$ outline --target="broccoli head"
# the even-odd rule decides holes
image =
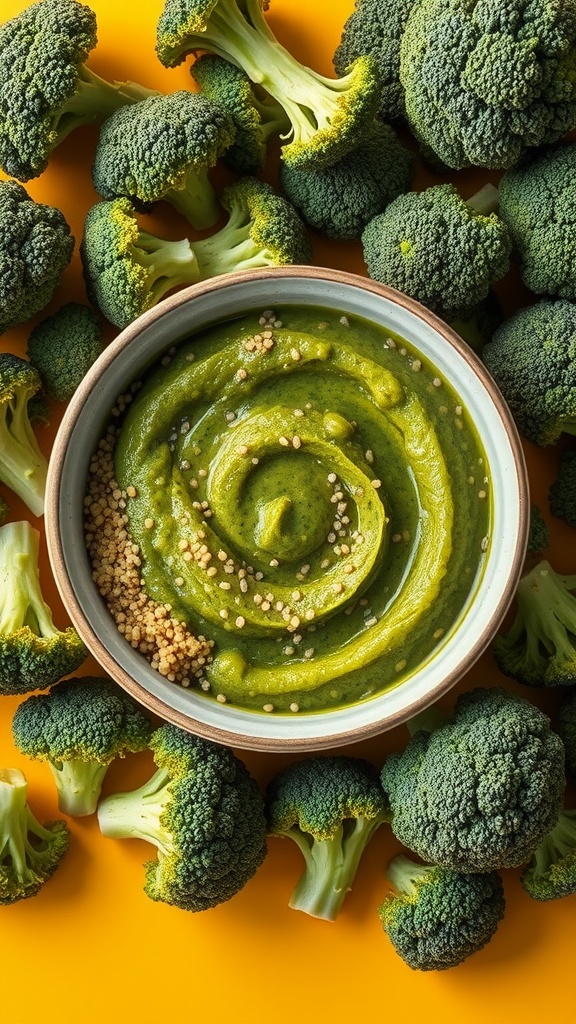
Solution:
[[[527,549],[529,553],[539,553],[545,550],[549,546],[550,540],[550,535],[548,527],[542,515],[540,508],[536,505],[532,503],[530,514],[530,526]]]
[[[563,449],[560,456],[556,478],[550,487],[549,494],[549,500],[550,510],[554,516],[565,521],[572,527],[576,527],[576,449]]]
[[[392,808],[392,830],[400,842],[428,862],[463,872],[487,872],[524,863],[557,821],[562,802],[565,783],[563,745],[551,728],[548,718],[535,706],[503,689],[478,688],[458,697],[452,721],[428,731],[425,717],[403,752],[391,754],[382,768],[381,781]]]
[[[564,693],[558,706],[554,720],[554,728],[564,744],[567,775],[576,780],[576,689],[570,689]]]
[[[410,968],[423,971],[447,969],[458,965],[485,946],[493,936],[504,914],[505,904],[502,881],[497,872],[462,873],[445,867],[419,864],[400,854],[390,863],[387,874],[396,891],[387,896],[378,911],[381,922],[396,951]]]
[[[418,140],[450,168],[473,166],[504,169],[514,165],[526,149],[555,141],[576,126],[576,80],[573,72],[576,53],[576,0],[508,0],[504,5],[501,0],[419,0],[409,14],[400,48],[400,80],[404,89],[407,120]]]
[[[27,802],[27,783],[24,775],[19,769],[0,769],[0,905],[11,904],[38,894],[45,883],[55,871],[68,848],[69,838],[67,826],[64,821],[46,822],[43,826],[37,821]]]
[[[106,121],[101,130],[93,167],[93,180],[96,191],[106,200],[124,196],[145,209],[161,199],[168,201],[198,229],[210,227],[218,221],[221,210],[207,172],[234,140],[234,126],[228,112],[212,100],[197,93],[182,90],[167,96],[152,96],[142,102],[121,108]]]
[[[493,210],[497,204],[498,191],[489,185],[466,203],[452,184],[443,184],[398,196],[387,208],[368,223],[362,235],[364,255],[369,275],[376,280],[410,295],[443,317],[450,319],[468,311],[488,295],[491,284],[501,278],[508,271],[511,242],[507,228]]]
[[[355,146],[365,126],[372,120],[378,106],[379,78],[375,59],[368,54],[358,58],[343,78],[335,79],[325,77],[298,62],[275,38],[264,16],[268,0],[166,0],[157,29],[157,50],[160,61],[169,68],[177,65],[190,53],[209,51],[227,60],[242,70],[285,110],[290,126],[281,156],[288,162],[304,167],[328,166]]]
[[[501,325],[483,351],[483,361],[496,382],[509,406],[519,430],[528,441],[544,446],[555,443],[563,432],[576,434],[576,305],[566,300],[544,300],[520,310]]]
[[[29,697],[18,707],[13,719],[12,729],[15,746],[29,758],[47,761],[56,783],[60,810],[69,815],[80,816],[92,814],[96,809],[104,778],[110,764],[115,758],[146,749],[152,732],[150,719],[140,706],[124,691],[108,678],[81,677],[64,679],[47,693]]]
[[[145,892],[151,899],[191,911],[203,911],[230,899],[249,881],[266,855],[266,826],[263,801],[256,784],[241,761],[228,749],[187,733],[171,725],[165,725],[153,732],[150,743],[158,769],[148,783],[133,792],[112,795],[99,803],[98,817],[102,834],[112,838],[140,838],[158,847],[158,859],[147,863]]]
[[[77,669],[87,657],[87,650],[73,626],[60,631],[54,624],[50,609],[42,597],[38,569],[39,533],[26,521],[5,524],[0,529],[0,694],[15,695],[46,688]]]
[[[47,461],[39,447],[31,424],[29,411],[30,401],[40,389],[41,381],[37,372],[29,362],[9,353],[0,353],[0,479],[12,489],[27,505],[36,517],[43,515],[47,467]]]
[[[73,129],[84,124],[102,121],[121,105],[149,96],[152,91],[130,83],[112,85],[90,71],[83,63],[96,44],[96,17],[91,9],[73,0],[40,0],[0,26],[0,166],[6,173],[24,181],[40,175],[46,167],[51,153]]]
[[[387,207],[390,202],[410,187],[413,165],[413,156],[400,142],[392,129],[379,121],[374,121],[357,147],[330,167],[316,170],[302,170],[283,162],[280,171],[280,183],[289,200],[310,226],[329,238],[348,240],[359,238],[366,224]]]
[[[481,354],[484,347],[491,339],[496,330],[501,324],[504,318],[502,307],[495,292],[491,289],[486,298],[477,303],[471,310],[450,320],[450,325],[460,336],[476,353]]]
[[[98,317],[89,306],[73,302],[62,307],[54,314],[35,326],[29,337],[27,354],[31,364],[39,374],[44,388],[51,397],[59,401],[68,401],[102,350],[102,328]]]
[[[289,902],[290,907],[324,920],[335,921],[354,881],[364,849],[378,827],[389,818],[389,810],[374,767],[363,759],[336,755],[324,757],[308,757],[290,765],[274,777],[267,788],[266,803],[269,833],[273,835],[292,839],[302,852],[306,864]]]
[[[74,246],[74,240],[63,214],[54,207],[36,202],[30,198],[22,185],[15,181],[0,181],[0,333],[29,319],[48,304],[60,280],[61,274],[70,262]]]
[[[565,897],[576,892],[576,810],[563,809],[557,823],[553,829],[544,839],[535,851],[531,860],[521,876],[521,882],[526,892],[535,900],[544,901]]]

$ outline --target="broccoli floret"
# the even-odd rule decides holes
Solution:
[[[538,553],[543,551],[549,546],[550,540],[549,530],[547,525],[538,506],[533,503],[530,513],[530,527],[527,548],[528,552],[533,553]]]
[[[56,783],[60,810],[68,815],[81,816],[94,814],[108,767],[115,758],[146,749],[152,733],[150,718],[129,695],[108,678],[81,677],[67,679],[57,684],[48,693],[29,697],[17,709],[13,719],[12,729],[15,746],[29,758],[47,761]]]
[[[576,595],[576,575],[561,575],[555,572],[547,561],[541,561],[521,578],[516,591],[517,611],[512,625],[507,633],[497,635],[493,643],[494,656],[501,671],[522,683],[532,686],[576,686]]]
[[[330,238],[348,240],[359,238],[366,224],[386,208],[391,201],[410,187],[413,165],[413,155],[401,144],[393,130],[380,122],[375,121],[370,127],[358,147],[330,167],[317,170],[302,170],[283,163],[280,170],[280,183],[288,198],[310,226]]]
[[[576,212],[574,206],[574,182],[576,175],[576,144],[546,150],[532,155],[531,159],[506,172],[500,182],[500,214],[510,230],[515,250],[519,257],[521,274],[524,282],[535,294],[557,296],[571,300],[576,300]]]
[[[522,885],[529,896],[536,900],[545,901],[561,898],[576,893],[576,810],[563,809],[557,823],[553,829],[539,845],[521,877]]]
[[[93,167],[93,180],[96,191],[106,200],[124,196],[145,209],[161,199],[168,201],[198,229],[210,228],[219,218],[221,210],[208,173],[234,139],[234,126],[228,113],[212,100],[191,91],[179,91],[167,96],[153,96],[139,103],[121,108],[106,121],[101,130]]]
[[[419,864],[400,854],[389,865],[387,876],[397,891],[387,896],[378,911],[384,929],[398,954],[411,969],[424,971],[449,969],[456,966],[486,945],[493,936],[504,914],[505,906],[503,885],[500,877],[496,871],[485,873],[463,873],[439,866]]]
[[[54,207],[39,203],[30,198],[22,185],[15,181],[1,181],[0,186],[0,333],[29,319],[48,304],[64,270],[71,260],[75,240],[62,213]]]
[[[527,440],[542,446],[554,444],[563,432],[576,434],[576,304],[559,299],[548,301],[544,300],[520,310],[502,324],[483,351],[484,363],[496,382],[509,406],[519,430]]]
[[[221,204],[231,213],[228,222],[222,229],[207,238],[192,243],[187,239],[169,242],[139,229],[134,208],[128,199],[122,199],[99,203],[89,211],[86,222],[82,253],[89,296],[107,318],[119,327],[125,327],[144,311],[153,307],[170,289],[232,271],[259,267],[309,262],[310,247],[303,225],[294,209],[268,185],[255,179],[242,179],[224,191]]]
[[[47,394],[59,401],[68,401],[102,350],[102,329],[99,319],[91,308],[85,305],[73,302],[62,307],[54,314],[35,326],[29,337],[27,354],[31,364],[36,368]]]
[[[576,125],[576,90],[574,67],[576,52],[576,3],[572,0],[506,0],[419,0],[409,14],[400,48],[400,81],[404,88],[407,119],[418,140],[450,168],[473,166],[504,169],[513,166],[527,148],[555,142]]]
[[[49,403],[43,392],[39,391],[29,399],[27,408],[29,421],[33,427],[45,427],[49,425],[51,420],[51,412]]]
[[[315,917],[330,921],[335,920],[354,881],[362,854],[377,828],[389,818],[389,810],[374,767],[362,759],[337,755],[325,757],[308,757],[290,765],[274,777],[267,788],[266,803],[269,831],[271,835],[291,838],[303,853],[305,867],[289,902],[289,906]]]
[[[10,512],[9,506],[6,500],[2,494],[0,494],[0,525],[2,525],[6,520]]]
[[[490,290],[487,297],[479,302],[468,312],[450,320],[450,325],[470,347],[474,351],[480,355],[484,347],[492,338],[496,330],[503,322],[504,314],[498,298],[494,291]]]
[[[499,193],[489,184],[466,203],[452,184],[443,184],[400,196],[368,223],[362,235],[364,255],[369,275],[376,280],[408,294],[445,318],[450,319],[470,310],[488,294],[491,285],[508,271],[511,242],[507,228],[494,211]]]
[[[87,656],[88,652],[74,628],[68,627],[61,631],[54,624],[50,608],[44,600],[41,592],[38,569],[39,533],[26,521],[5,524],[0,529],[0,694],[15,695],[46,688],[77,669]]]
[[[12,904],[38,894],[44,884],[56,870],[68,848],[69,836],[65,822],[60,820],[39,824],[27,803],[27,784],[25,776],[19,769],[0,769],[0,905]]]
[[[562,804],[565,782],[562,740],[551,730],[548,718],[531,703],[503,689],[479,688],[461,695],[456,702],[452,721],[430,730],[425,720],[415,722],[417,729],[404,751],[392,754],[384,764],[380,779],[392,807],[392,829],[398,840],[425,861],[463,872],[487,872],[524,863],[556,822]]]
[[[96,43],[96,17],[91,9],[73,0],[40,0],[0,26],[0,166],[8,174],[25,181],[40,175],[46,167],[52,151],[76,128],[84,124],[102,121],[122,105],[142,99],[151,94],[150,90],[132,83],[112,84],[102,79],[83,64]]]
[[[576,689],[571,689],[564,693],[557,709],[554,721],[554,727],[564,745],[567,775],[576,780]]]
[[[39,447],[29,418],[29,401],[41,388],[41,381],[37,372],[29,362],[9,353],[0,353],[0,479],[18,495],[36,516],[43,515],[47,469],[47,461]]]
[[[334,55],[334,66],[337,74],[344,75],[356,59],[369,53],[376,59],[380,80],[380,94],[379,115],[384,121],[398,120],[404,116],[404,93],[399,79],[400,63],[400,43],[410,11],[416,0],[356,0],[355,9],[345,23],[340,43]]]
[[[102,834],[112,838],[140,838],[158,847],[158,859],[147,863],[145,891],[150,898],[190,911],[203,911],[230,899],[250,880],[266,855],[266,822],[261,794],[245,766],[229,749],[184,732],[173,725],[164,725],[153,733],[150,742],[158,770],[148,782],[136,791],[109,796],[98,805],[98,817]]]
[[[290,130],[290,122],[282,106],[269,96],[257,84],[252,83],[244,71],[215,54],[203,54],[192,64],[191,73],[204,94],[220,105],[231,116],[236,136],[224,155],[224,161],[239,175],[252,175],[258,173],[263,167],[266,159],[268,142],[271,137],[287,135]]]
[[[190,53],[205,51],[218,55],[240,68],[284,109],[290,123],[289,140],[282,148],[282,158],[295,165],[310,167],[326,166],[337,160],[356,145],[364,128],[373,117],[378,104],[379,81],[375,59],[367,55],[359,58],[344,77],[330,80],[298,62],[275,38],[264,16],[268,0],[167,0],[158,24],[157,50],[161,63],[168,67],[176,66]]]
[[[549,503],[552,514],[556,517],[565,521],[572,527],[576,527],[576,449],[566,449],[561,452],[556,478],[549,489]]]

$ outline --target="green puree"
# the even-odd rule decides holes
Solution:
[[[283,327],[259,327],[258,313],[218,325],[184,343],[149,372],[122,425],[116,451],[116,477],[121,488],[136,487],[128,508],[131,535],[141,550],[144,587],[151,598],[166,604],[196,632],[214,640],[214,658],[206,673],[214,694],[249,708],[322,710],[364,699],[400,682],[446,638],[481,570],[489,527],[490,499],[484,455],[456,393],[404,341],[360,319],[292,308],[275,312]]]

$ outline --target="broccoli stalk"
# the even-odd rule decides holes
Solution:
[[[68,847],[68,831],[64,821],[48,822],[43,826],[36,820],[27,803],[27,784],[23,773],[17,769],[0,769],[0,904],[10,904],[36,895],[58,866]]]
[[[60,145],[69,134],[77,128],[87,124],[104,122],[114,113],[128,104],[135,104],[157,94],[153,90],[132,82],[112,83],[102,78],[86,66],[82,64],[78,70],[75,92],[68,97],[53,114],[51,134],[51,150]]]
[[[47,468],[47,461],[40,449],[30,422],[28,407],[29,399],[40,389],[41,381],[37,371],[26,361],[10,354],[0,354],[0,477],[26,504],[35,516],[43,515]]]
[[[576,810],[563,809],[555,827],[544,839],[535,851],[532,859],[521,877],[522,884],[525,890],[533,899],[545,901],[564,897],[576,893]]]
[[[170,785],[172,781],[169,771],[158,769],[149,780],[140,787],[132,791],[112,795],[103,800],[98,808],[98,820],[101,833],[108,838],[139,838],[157,847],[162,858],[175,856],[175,846],[168,831],[163,824],[163,817],[170,800]]]

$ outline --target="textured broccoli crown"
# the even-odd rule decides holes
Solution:
[[[576,575],[566,576],[555,573],[547,561],[542,561],[521,578],[516,592],[517,612],[509,632],[496,636],[493,645],[496,661],[504,673],[527,685],[536,686],[576,686],[576,595]]]
[[[459,168],[471,165],[494,168],[512,167],[527,148],[557,141],[576,124],[575,56],[576,52],[576,3],[572,0],[509,0],[504,6],[500,0],[421,0],[410,12],[401,44],[400,80],[404,88],[407,118],[417,138],[449,167]]]
[[[576,304],[559,299],[541,302],[520,310],[501,325],[483,351],[483,359],[508,404],[520,431],[528,441],[544,446],[555,443],[563,432],[576,433]]]
[[[364,255],[369,275],[376,280],[396,288],[418,300],[445,318],[457,316],[469,310],[488,295],[491,285],[508,271],[511,242],[507,228],[495,213],[486,214],[475,207],[484,205],[481,193],[466,203],[452,184],[444,184],[400,196],[367,224],[362,235]]]
[[[31,364],[37,371],[47,393],[56,400],[68,401],[102,350],[102,331],[99,319],[91,308],[82,304],[71,302],[62,307],[54,314],[36,325],[29,336],[27,354]]]
[[[560,456],[556,478],[551,485],[549,492],[549,504],[552,515],[565,521],[571,526],[576,527],[576,449],[565,449]]]
[[[355,146],[364,127],[374,117],[379,99],[379,80],[375,58],[369,55],[361,56],[343,78],[335,79],[327,78],[300,64],[275,38],[263,14],[267,4],[262,0],[167,0],[157,29],[157,52],[164,66],[173,66],[181,62],[188,53],[206,51],[216,54],[242,69],[252,82],[257,82],[284,110],[290,122],[289,142],[283,147],[283,158],[290,163],[313,167],[326,166],[334,162]]]
[[[521,275],[526,285],[536,294],[555,295],[572,300],[576,299],[576,274],[574,268],[576,261],[576,214],[574,206],[574,182],[576,175],[576,144],[546,150],[533,156],[518,167],[506,172],[500,183],[500,214],[509,228],[521,265]]]
[[[388,876],[397,891],[387,896],[378,911],[384,929],[400,957],[414,970],[442,970],[454,967],[485,946],[493,936],[504,914],[505,904],[502,882],[497,872],[481,873],[461,873],[444,867],[417,864],[401,854],[389,865]]]
[[[576,689],[570,689],[563,696],[558,707],[554,721],[554,727],[564,744],[567,774],[572,778],[576,778]]]
[[[290,907],[326,920],[334,921],[354,880],[365,847],[380,824],[389,819],[389,811],[375,768],[363,759],[337,755],[324,757],[309,757],[290,765],[273,778],[267,789],[266,802],[269,832],[273,835],[292,838],[304,856],[305,868],[289,902]]]
[[[29,319],[48,304],[64,270],[70,261],[74,246],[74,240],[64,216],[57,208],[33,201],[21,184],[14,181],[2,181],[0,185],[0,333]]]
[[[212,226],[220,217],[220,207],[207,173],[234,139],[234,127],[228,112],[211,99],[193,92],[182,90],[166,96],[152,96],[136,104],[123,107],[111,116],[102,127],[93,166],[93,181],[97,192],[106,200],[123,196],[146,207],[161,199],[167,200],[199,230]]]
[[[54,625],[51,612],[41,593],[38,568],[39,535],[27,521],[6,524],[0,528],[0,694],[22,694],[37,689],[44,689],[77,669],[87,656],[87,650],[74,629],[69,627],[61,631]]]
[[[41,385],[40,377],[32,365],[19,357],[8,353],[0,353],[0,479],[18,494],[36,516],[43,515],[47,467],[47,461],[40,449],[31,425],[28,408],[30,400],[35,396]]]
[[[404,116],[404,93],[399,79],[400,65],[400,43],[410,11],[416,0],[356,0],[355,9],[345,23],[340,43],[334,55],[334,66],[337,74],[343,76],[356,59],[368,53],[376,60],[380,81],[380,100],[378,113],[385,121],[398,120]]]
[[[522,885],[529,896],[536,900],[545,901],[564,897],[576,893],[576,810],[565,810],[561,812],[558,823],[539,845],[521,877]]]
[[[330,167],[316,170],[303,170],[283,162],[280,171],[280,183],[288,198],[311,227],[330,238],[350,240],[360,237],[363,229],[370,220],[385,209],[390,202],[410,187],[413,165],[413,156],[400,142],[392,129],[376,120],[366,132],[358,147]]]
[[[37,821],[27,803],[27,784],[23,773],[17,769],[0,769],[0,905],[11,904],[38,894],[44,884],[55,871],[68,848],[69,836],[65,821],[46,822],[43,826]]]
[[[451,318],[450,325],[460,336],[476,353],[481,354],[484,347],[492,338],[496,330],[501,324],[504,318],[503,310],[498,298],[494,291],[490,290],[487,297],[479,302],[469,311],[455,318]]]
[[[290,130],[290,122],[282,106],[265,93],[256,84],[252,83],[243,70],[216,54],[203,54],[192,64],[191,73],[204,94],[219,104],[232,118],[236,137],[224,155],[225,162],[239,175],[250,175],[258,173],[264,165],[267,153],[267,143],[272,136],[288,134]]]
[[[181,285],[195,283],[198,279],[197,262],[187,239],[168,242],[140,229],[133,204],[125,198],[97,203],[87,214],[81,251],[88,294],[90,299],[110,322],[121,328],[125,327],[142,313],[151,308],[170,290]]]
[[[52,688],[48,694],[30,696],[17,708],[12,725],[14,741],[18,749],[30,758],[48,761],[57,786],[60,810],[71,815],[86,815],[95,812],[104,777],[110,764],[115,758],[146,749],[152,732],[150,719],[140,706],[124,691],[108,678],[83,677],[66,679]]]
[[[558,819],[565,784],[563,744],[551,729],[548,718],[532,704],[502,689],[479,688],[458,697],[452,722],[430,732],[418,730],[403,752],[392,754],[385,763],[380,778],[393,810],[392,829],[399,841],[426,861],[462,872],[486,872],[524,863]]]
[[[528,552],[533,553],[538,553],[543,551],[549,546],[550,540],[550,535],[548,527],[542,515],[540,508],[536,505],[532,504],[530,512],[530,527],[527,548]]]
[[[254,178],[243,178],[223,191],[222,204],[230,215],[227,224],[213,235],[191,244],[197,259],[200,279],[212,277],[231,271],[262,267],[309,263],[311,259],[311,249],[305,228],[296,211],[286,199],[275,192],[271,185]]]
[[[152,899],[192,911],[206,910],[231,898],[249,881],[266,855],[266,825],[262,796],[245,766],[230,750],[186,733],[171,725],[164,725],[153,733],[150,743],[158,769],[150,781],[132,793],[114,795],[101,802],[97,810],[102,834],[115,838],[130,837],[141,838],[157,846],[160,856],[146,865],[145,893]]]

